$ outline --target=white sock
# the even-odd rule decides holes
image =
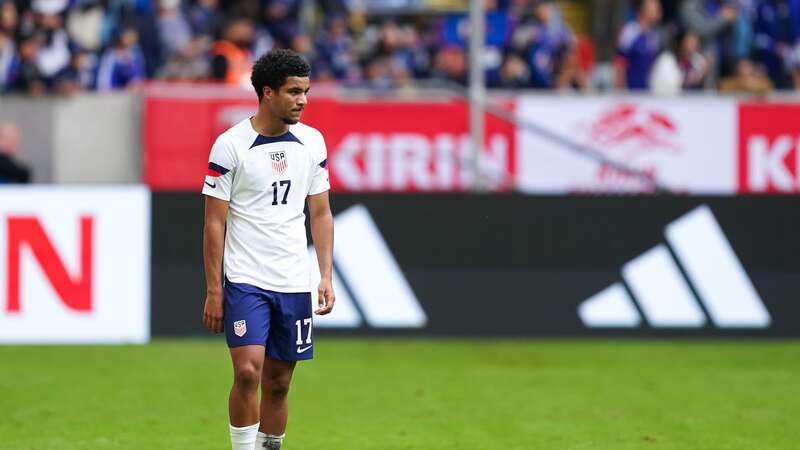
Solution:
[[[280,435],[272,435],[263,433],[259,431],[256,438],[256,450],[264,449],[271,450],[278,450],[281,448],[282,442],[285,436],[285,433]]]
[[[235,427],[230,424],[230,433],[232,448],[232,450],[255,450],[256,437],[260,423],[257,423],[252,425],[243,427]]]

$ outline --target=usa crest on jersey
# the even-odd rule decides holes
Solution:
[[[288,167],[288,163],[285,151],[281,150],[282,151],[275,151],[268,153],[271,160],[273,170],[280,174],[284,173]]]
[[[242,337],[247,333],[246,321],[244,320],[240,320],[233,323],[235,336]]]

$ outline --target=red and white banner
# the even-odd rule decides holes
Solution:
[[[467,103],[458,101],[383,101],[355,102],[327,101],[307,122],[322,130],[328,144],[332,186],[334,190],[352,192],[386,192],[443,191],[448,192],[468,190],[473,184],[473,164],[470,159]],[[487,115],[486,139],[482,173],[487,176],[490,189],[497,190],[509,189],[515,170],[515,133],[513,125]]]
[[[664,186],[678,193],[722,195],[741,193],[800,193],[800,104],[743,103],[725,97],[570,97],[526,95],[505,103],[521,121],[528,121],[570,141],[591,148],[608,159],[653,175]],[[475,165],[470,158],[467,103],[449,99],[388,100],[384,99],[342,99],[312,95],[302,121],[321,130],[327,142],[332,189],[341,192],[461,192],[473,186]],[[204,87],[179,88],[159,86],[148,90],[145,99],[144,134],[144,175],[146,183],[155,190],[200,191],[210,147],[219,133],[255,112],[258,103],[249,91]],[[491,190],[514,190],[532,194],[648,192],[651,188],[639,179],[572,151],[562,144],[487,114],[482,180]]]
[[[390,100],[337,100],[329,98],[314,98],[313,93],[301,120],[322,132],[327,145],[332,190],[344,192],[450,192],[466,190],[471,186],[474,166],[470,159],[467,103],[461,101],[443,100],[394,101]],[[176,96],[157,88],[149,92],[145,99],[144,138],[145,149],[144,170],[146,183],[155,190],[200,190],[210,148],[218,134],[239,121],[253,114],[257,107],[256,101],[240,94],[219,95],[197,98],[185,95]],[[513,125],[487,115],[486,145],[483,160],[485,180],[494,191],[511,189],[515,171],[515,130]]]
[[[739,106],[738,151],[739,164],[738,169],[738,192],[743,193],[800,193],[800,104],[745,103]]]
[[[0,294],[0,343],[143,343],[149,340],[150,194],[143,186],[57,187],[0,188]]]
[[[736,104],[734,100],[681,98],[671,99],[647,98],[572,98],[525,96],[517,102],[517,115],[521,121],[530,121],[572,141],[595,150],[609,159],[649,173],[664,185],[676,191],[697,194],[722,194],[735,192],[736,178],[735,140]],[[521,128],[518,133],[518,155],[517,188],[525,193],[582,193],[642,192],[648,188],[641,181],[604,164],[571,152],[567,148]]]

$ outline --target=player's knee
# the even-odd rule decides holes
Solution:
[[[241,389],[252,390],[257,389],[260,381],[260,370],[253,365],[247,364],[248,365],[243,365],[235,369],[234,382]]]
[[[283,379],[279,378],[277,379],[271,379],[269,383],[268,392],[269,390],[270,398],[274,401],[282,401],[286,399],[288,395],[289,387],[289,379]]]

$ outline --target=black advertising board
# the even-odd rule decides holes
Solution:
[[[335,285],[338,299],[336,316],[316,321],[317,330],[328,333],[481,336],[800,336],[800,199],[792,197],[548,197],[508,195],[332,195],[336,226]],[[153,198],[152,330],[154,335],[200,334],[204,286],[202,267],[202,229],[203,201],[200,195],[156,193]]]

